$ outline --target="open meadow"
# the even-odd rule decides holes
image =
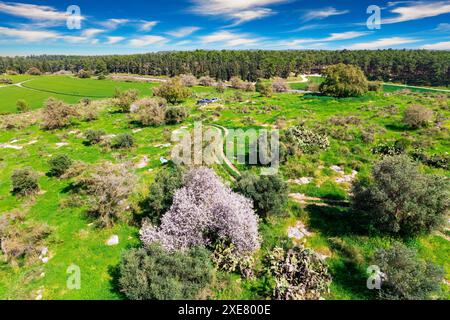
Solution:
[[[227,86],[219,91],[216,87],[196,84],[188,88],[189,96],[176,103],[187,111],[187,117],[175,124],[144,125],[136,120],[135,114],[123,111],[117,93],[132,89],[139,90],[136,100],[151,96],[160,83],[148,82],[81,79],[71,76],[44,75],[40,76],[9,76],[14,83],[0,89],[0,215],[13,212],[25,213],[27,223],[48,225],[50,232],[43,242],[49,251],[31,263],[21,260],[16,265],[0,260],[0,299],[126,299],[120,288],[118,267],[123,254],[132,248],[140,247],[140,219],[135,218],[143,215],[141,203],[149,194],[149,187],[160,172],[167,170],[160,158],[171,159],[171,133],[181,128],[192,130],[195,121],[202,121],[203,125],[229,129],[279,129],[282,133],[292,127],[300,125],[327,137],[330,145],[315,152],[291,155],[280,165],[280,175],[288,187],[288,199],[281,214],[263,216],[259,219],[260,247],[253,255],[255,277],[243,277],[236,271],[217,270],[214,280],[202,297],[217,299],[266,299],[271,297],[274,279],[265,272],[264,261],[274,247],[304,246],[311,249],[325,261],[332,280],[329,291],[323,294],[324,299],[375,299],[377,293],[367,288],[367,269],[375,252],[381,248],[389,249],[397,240],[418,251],[418,257],[444,268],[444,280],[432,298],[449,300],[450,262],[449,228],[445,227],[415,236],[400,236],[362,231],[356,226],[351,214],[351,187],[356,180],[369,177],[374,166],[384,155],[401,154],[413,157],[423,173],[450,178],[448,164],[450,148],[450,94],[444,91],[412,90],[385,85],[383,90],[367,92],[358,97],[337,98],[313,93],[283,92],[267,94]],[[85,195],[76,193],[78,176],[56,177],[50,174],[49,160],[63,154],[72,160],[73,166],[81,166],[87,170],[105,161],[124,165],[137,179],[122,218],[106,228],[97,226],[95,218],[88,214],[90,207]],[[73,106],[83,114],[84,110],[95,110],[95,117],[74,116],[64,127],[43,129],[43,107],[50,96]],[[37,175],[39,191],[30,196],[20,197],[13,193],[12,177],[15,170],[30,167]],[[405,110],[414,105],[426,106],[435,116],[428,126],[412,129],[403,122]],[[87,139],[88,132],[94,130],[114,140],[125,133],[133,138],[132,145],[124,149],[105,144],[94,144]],[[82,286],[77,290],[70,290],[67,285],[68,269],[73,264],[81,269]],[[226,163],[211,166],[229,186],[235,183],[236,175]],[[290,89],[303,91],[324,81],[321,77],[311,77],[307,83],[290,81]],[[240,164],[230,158],[240,175],[246,172],[259,173],[260,167]],[[19,99],[25,100],[31,110],[20,113],[15,105]],[[216,102],[203,105],[196,102],[204,98],[219,98]],[[112,235],[121,240],[117,245],[106,245]],[[418,160],[439,157],[440,163]]]

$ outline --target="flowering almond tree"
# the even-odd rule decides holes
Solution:
[[[253,210],[251,200],[233,192],[230,188],[224,185],[211,169],[202,167],[192,170],[186,174],[184,187],[175,192],[171,209],[162,217],[160,228],[145,222],[140,232],[141,239],[146,247],[156,241],[169,250],[182,250],[201,245],[208,245],[218,240],[229,240],[234,246],[235,254],[244,255],[257,250],[260,246],[258,231],[258,219]]]

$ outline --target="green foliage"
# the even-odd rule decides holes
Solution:
[[[373,258],[373,264],[378,266],[383,274],[381,288],[379,295],[380,299],[399,300],[420,300],[429,299],[431,294],[439,290],[444,274],[443,269],[431,263],[428,263],[418,259],[416,251],[408,248],[401,243],[395,242],[391,249],[381,249],[377,251]]]
[[[13,80],[9,78],[0,78],[0,84],[4,84],[8,85],[13,84]]]
[[[114,140],[112,146],[113,148],[118,149],[128,149],[134,146],[134,139],[132,135],[127,133],[125,133],[118,135]]]
[[[296,247],[286,252],[281,248],[276,248],[268,254],[266,262],[269,273],[275,278],[275,282],[273,290],[273,298],[279,300],[318,300],[325,294],[329,292],[329,287],[331,283],[331,279],[325,262],[318,257],[311,249],[300,247]]]
[[[20,99],[16,101],[17,110],[22,113],[30,111],[30,107],[28,103],[24,99]]]
[[[320,91],[325,94],[330,96],[342,98],[345,97],[352,97],[364,95],[368,90],[368,83],[366,77],[361,69],[357,66],[342,64],[343,63],[327,67],[324,72],[325,80],[320,86]]]
[[[241,274],[244,278],[254,278],[254,272],[255,262],[252,256],[246,255],[237,255],[236,253],[234,244],[227,241],[220,240],[216,244],[213,251],[212,255],[212,260],[215,266],[220,270],[226,272],[237,272]]]
[[[182,123],[187,117],[188,116],[187,109],[183,107],[170,107],[166,109],[165,116],[165,120],[166,124],[171,125]]]
[[[368,84],[368,90],[372,92],[381,92],[383,88],[383,83],[379,81],[370,81]]]
[[[412,128],[415,129],[429,125],[433,118],[433,111],[429,109],[419,105],[412,105],[406,109],[403,119],[403,123]]]
[[[49,172],[48,172],[50,176],[59,177],[63,175],[71,166],[73,162],[72,161],[67,155],[58,155],[49,160],[49,164],[50,168]]]
[[[183,101],[191,95],[189,89],[182,85],[180,78],[173,78],[168,81],[162,84],[161,86],[154,88],[153,92],[155,96],[163,97],[167,102],[171,104],[175,104],[179,103]]]
[[[253,201],[255,209],[260,216],[265,217],[269,215],[278,215],[283,213],[288,199],[288,187],[282,178],[277,175],[268,175],[258,176],[250,172],[246,172],[241,175],[236,183],[235,190]]]
[[[258,79],[258,80],[255,86],[256,91],[260,93],[262,96],[267,97],[271,97],[273,93],[273,89],[272,85],[269,81],[265,80]]]
[[[149,98],[145,98],[135,102],[133,106],[136,110],[136,118],[142,125],[147,126],[159,126],[164,124],[166,120],[166,105],[165,100],[161,99]]]
[[[78,114],[74,107],[66,104],[62,101],[53,98],[49,98],[46,102],[43,111],[43,124],[44,128],[49,130],[62,128],[66,126],[70,123],[72,118],[78,115]]]
[[[24,196],[36,193],[39,191],[39,187],[38,183],[37,174],[30,169],[32,168],[26,168],[20,169],[14,171],[12,175],[12,190],[13,194],[18,194],[16,195]]]
[[[82,70],[84,69],[80,70],[77,74],[77,77],[81,79],[87,79],[91,77],[91,72],[87,70]]]
[[[30,67],[32,68],[28,69],[27,74],[35,76],[39,76],[43,74],[42,73],[39,69],[35,67]]]
[[[372,171],[372,179],[362,179],[353,186],[353,207],[363,223],[376,230],[404,236],[408,236],[427,233],[441,226],[449,208],[449,200],[450,184],[445,177],[423,174],[419,172],[417,166],[406,156],[397,156],[387,157],[375,165]]]
[[[94,145],[99,144],[102,140],[102,138],[105,134],[105,132],[101,130],[87,130],[85,134],[86,140],[89,145]]]
[[[299,152],[308,153],[314,153],[320,150],[324,150],[329,148],[330,144],[328,137],[324,135],[314,132],[302,126],[295,126],[288,129],[283,136],[282,141],[288,149],[288,154],[295,154]]]
[[[143,216],[149,219],[154,224],[159,224],[161,216],[171,207],[173,196],[176,190],[180,189],[183,184],[184,169],[178,165],[170,168],[167,170],[162,170],[156,175],[154,183],[150,187],[149,193],[146,199],[140,204],[143,211]]]
[[[123,113],[127,113],[130,112],[131,105],[137,100],[140,92],[136,89],[131,89],[124,91],[119,90],[121,89],[116,88],[116,90],[115,97],[117,101],[117,105]]]
[[[209,257],[209,253],[206,249],[198,248],[191,249],[186,252],[167,252],[161,246],[153,245],[146,249],[133,249],[126,252],[123,256],[120,266],[120,275],[119,282],[121,290],[129,300],[191,300],[197,298],[201,290],[207,288],[212,280],[213,274],[213,270]]]

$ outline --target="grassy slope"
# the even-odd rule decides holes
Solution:
[[[0,143],[20,138],[19,145],[35,139],[39,142],[19,150],[2,149],[0,159],[0,214],[15,209],[29,209],[28,219],[46,222],[54,229],[48,243],[52,258],[47,265],[38,264],[14,270],[5,264],[0,263],[0,299],[13,298],[34,298],[38,289],[45,286],[44,299],[119,299],[120,295],[113,288],[111,272],[120,258],[120,253],[127,247],[137,245],[137,229],[121,223],[111,230],[99,230],[90,225],[90,221],[84,214],[83,208],[61,208],[58,203],[69,196],[65,190],[69,182],[46,177],[47,163],[50,154],[66,153],[73,159],[93,163],[103,159],[116,161],[117,154],[103,152],[97,147],[83,146],[83,140],[68,132],[72,130],[102,129],[108,133],[130,132],[133,128],[125,115],[115,113],[106,109],[100,119],[90,123],[79,123],[69,128],[52,132],[45,132],[36,126],[16,131],[0,131]],[[233,90],[228,90],[222,96],[209,88],[194,88],[198,97],[221,96],[227,103],[219,108],[220,118],[213,114],[217,111],[214,106],[203,112],[209,117],[208,122],[215,122],[229,128],[244,128],[249,126],[243,120],[244,116],[254,118],[256,127],[274,123],[278,117],[285,117],[287,122],[293,124],[304,121],[311,127],[328,124],[328,119],[335,115],[358,115],[364,120],[364,126],[378,125],[387,131],[376,136],[377,142],[399,138],[405,131],[399,124],[402,110],[410,103],[420,103],[436,108],[433,101],[423,96],[382,95],[372,94],[356,99],[336,99],[285,94],[278,94],[268,100],[255,94],[245,92],[243,97],[255,103],[232,101]],[[264,240],[262,253],[284,239],[288,227],[294,225],[299,218],[315,233],[305,243],[319,252],[332,255],[329,261],[330,269],[334,279],[330,298],[341,299],[366,299],[372,297],[372,293],[365,289],[365,269],[368,263],[367,259],[379,246],[387,246],[393,240],[389,238],[370,238],[350,233],[345,223],[346,208],[319,208],[315,206],[301,207],[293,202],[289,204],[288,216],[275,218],[262,224],[261,231]],[[313,184],[305,186],[291,185],[293,192],[301,192],[311,196],[323,196],[341,199],[347,197],[346,188],[333,182],[333,172],[327,167],[337,164],[342,165],[348,170],[355,159],[361,162],[360,173],[365,174],[377,157],[370,154],[371,146],[361,142],[357,133],[356,138],[348,142],[333,139],[330,150],[314,155],[291,160],[282,170],[287,178],[310,176],[323,183],[319,188]],[[123,152],[124,159],[136,162],[145,154],[151,158],[148,167],[137,170],[143,186],[148,186],[155,172],[148,172],[149,168],[160,169],[159,156],[168,155],[169,149],[155,149],[154,145],[167,142],[163,132],[165,127],[147,128],[133,135],[137,140],[137,147],[129,152]],[[10,194],[10,177],[13,169],[29,165],[41,173],[40,184],[44,192],[33,201],[18,199]],[[225,285],[216,292],[218,299],[257,298],[264,279],[252,281],[241,281],[234,275],[220,275]],[[421,238],[408,244],[418,248],[422,257],[432,260],[446,268],[447,280],[450,276],[448,257],[450,246],[448,241],[436,235]],[[359,251],[366,259],[362,265],[355,266],[348,262],[340,252],[331,248],[329,237],[339,237]],[[72,263],[80,265],[82,273],[82,285],[79,291],[66,289],[66,269]],[[450,151],[447,137],[433,137],[433,143],[426,151],[441,153]],[[104,243],[113,233],[120,236],[120,246],[108,248]],[[397,105],[400,111],[394,115],[378,114],[381,108],[389,105]],[[262,105],[278,105],[281,109],[265,113],[259,111]],[[251,105],[255,108],[245,115],[238,112],[242,107]],[[62,141],[68,141],[70,145],[57,150],[55,144]],[[414,139],[420,139],[425,135],[420,132],[410,132]],[[190,99],[185,105],[194,110],[195,99]],[[31,274],[45,272],[45,278],[33,278]],[[57,89],[68,88],[62,80]],[[72,84],[83,80],[66,78]],[[358,133],[359,128],[350,126],[349,130]],[[426,169],[446,175],[450,173],[437,170]],[[226,177],[226,173],[219,169],[219,175]],[[98,80],[87,80],[95,85]],[[192,115],[198,115],[199,111],[195,110]],[[2,99],[0,108],[5,107]],[[370,110],[362,107],[373,106]]]

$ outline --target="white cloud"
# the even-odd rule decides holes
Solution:
[[[131,39],[129,43],[131,46],[138,47],[143,47],[156,44],[163,44],[167,42],[168,40],[167,38],[160,36],[145,36],[143,37]]]
[[[177,38],[182,38],[188,36],[197,31],[201,29],[201,28],[193,26],[191,27],[184,27],[168,32],[166,32],[167,34]]]
[[[65,12],[58,11],[52,7],[48,6],[35,5],[31,4],[17,3],[12,3],[0,2],[0,12],[19,17],[28,18],[26,19],[35,20],[60,21],[65,21],[69,15]],[[80,18],[83,19],[83,17]]]
[[[125,37],[117,36],[110,36],[106,38],[108,39],[107,44],[115,44],[121,42],[121,41],[125,40]]]
[[[15,29],[3,27],[0,27],[0,34],[7,37],[19,39],[24,40],[31,42],[44,41],[42,40],[54,39],[60,37],[58,33],[50,31],[25,30]]]
[[[439,24],[436,28],[435,31],[444,32],[450,32],[450,23],[443,23]]]
[[[103,33],[107,31],[102,29],[98,29],[90,28],[92,29],[87,29],[82,31],[82,37],[90,38],[95,36],[101,33]]]
[[[368,32],[357,32],[351,31],[349,32],[337,33],[333,33],[327,38],[320,40],[323,41],[335,41],[352,39],[364,36],[370,33]]]
[[[228,31],[219,31],[212,34],[200,37],[200,41],[205,44],[217,43],[221,43],[225,47],[247,46],[249,45],[256,44],[263,39],[262,38],[258,38],[250,34],[236,33]]]
[[[391,24],[409,21],[422,19],[430,17],[438,16],[443,14],[450,13],[450,1],[443,1],[431,2],[429,1],[425,2],[422,1],[418,2],[412,2],[407,6],[398,7],[389,11],[398,15],[397,17],[392,18],[382,19],[382,24]],[[398,3],[391,3],[392,6]]]
[[[194,4],[190,11],[200,15],[211,16],[221,16],[235,21],[234,25],[241,24],[249,21],[266,17],[275,13],[275,12],[264,6],[279,4],[289,1],[287,0],[191,0]]]
[[[320,20],[333,16],[341,15],[349,13],[349,10],[337,10],[336,8],[332,7],[326,7],[328,8],[324,8],[311,10],[306,13],[302,16],[302,21]]]
[[[158,21],[147,21],[143,20],[141,25],[140,28],[141,31],[152,31],[150,30],[160,22]]]
[[[400,45],[418,42],[422,40],[418,39],[410,38],[396,37],[393,37],[389,38],[384,38],[376,40],[371,42],[359,43],[346,46],[346,49],[355,50],[371,50],[396,47]]]
[[[329,37],[315,39],[311,38],[307,39],[298,39],[283,41],[279,42],[281,46],[294,47],[303,45],[308,44],[309,46],[313,46],[322,45],[326,42],[339,41],[353,39],[367,35],[370,32],[364,32],[348,31],[350,32],[336,33],[331,33]]]
[[[448,42],[441,42],[433,44],[429,44],[422,46],[423,49],[432,50],[450,50],[450,41]]]
[[[128,23],[130,21],[127,19],[122,19],[112,18],[114,19],[109,19],[105,21],[98,23],[101,25],[109,29],[115,29],[121,25]]]

